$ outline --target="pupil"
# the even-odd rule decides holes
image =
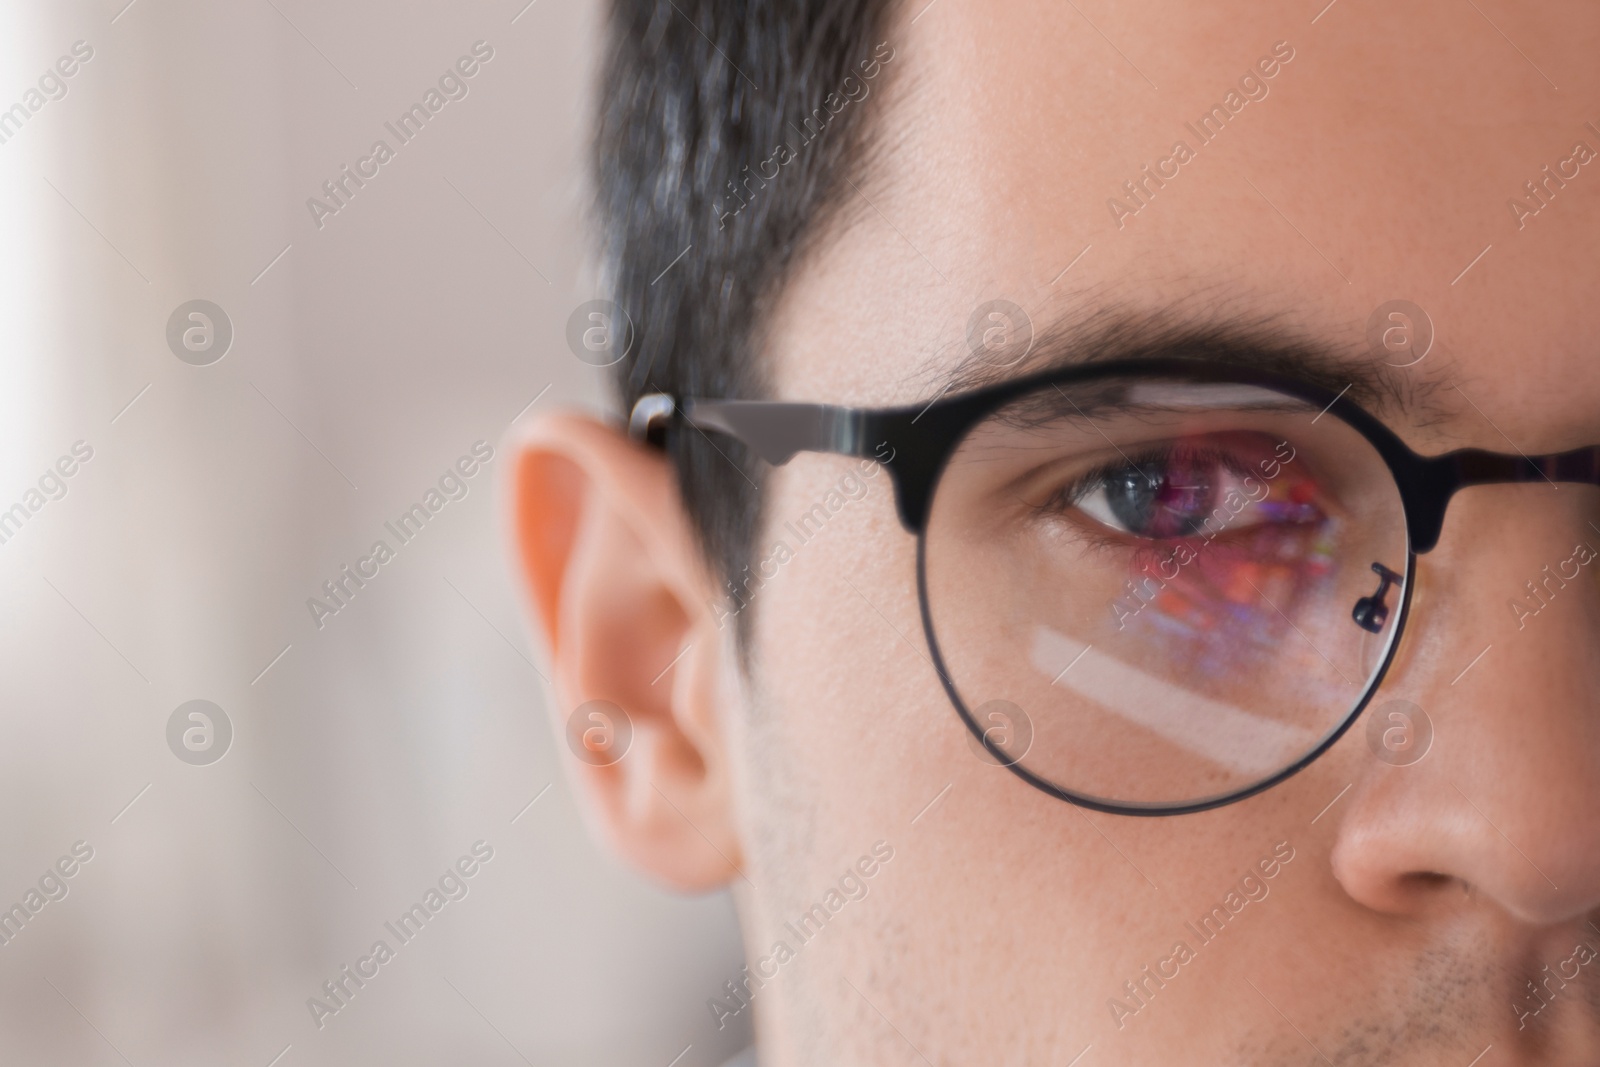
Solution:
[[[1210,493],[1203,474],[1187,463],[1178,470],[1152,476],[1131,465],[1107,481],[1105,488],[1109,510],[1133,534],[1149,537],[1185,537],[1194,534],[1203,522]],[[1177,484],[1173,484],[1172,474],[1177,474]]]

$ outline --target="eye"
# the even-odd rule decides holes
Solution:
[[[1083,513],[1116,531],[1138,537],[1156,539],[1193,536],[1211,512],[1218,494],[1214,473],[1192,463],[1174,464],[1165,456],[1150,456],[1141,463],[1130,462],[1120,467],[1089,476],[1076,491],[1076,505]]]
[[[1323,513],[1313,502],[1315,487],[1307,480],[1269,479],[1252,470],[1247,458],[1208,448],[1174,447],[1124,459],[1084,475],[1062,493],[1081,514],[1115,531],[1138,539],[1159,540],[1215,535],[1267,526],[1297,525],[1319,521]]]

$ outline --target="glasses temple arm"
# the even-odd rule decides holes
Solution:
[[[775,465],[787,463],[796,453],[807,451],[867,457],[873,454],[862,433],[865,413],[857,409],[821,404],[689,398],[677,403],[667,394],[650,394],[640,398],[630,416],[629,433],[637,441],[659,443],[667,426],[674,420],[702,431],[722,433],[737,439],[765,462]]]
[[[1564,482],[1600,485],[1600,447],[1588,446],[1561,453],[1537,456],[1509,455],[1473,449],[1461,450],[1442,457],[1452,462],[1460,486],[1547,481],[1555,483]]]

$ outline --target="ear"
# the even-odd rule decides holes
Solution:
[[[572,769],[592,823],[626,861],[656,879],[682,891],[701,891],[720,886],[738,874],[743,861],[737,838],[719,699],[727,699],[719,678],[726,656],[709,605],[718,599],[682,506],[672,465],[666,458],[592,418],[556,413],[535,423],[518,447],[514,487],[515,540],[527,597],[541,627],[554,673],[555,715],[562,756]]]

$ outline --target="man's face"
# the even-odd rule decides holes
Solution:
[[[797,952],[755,996],[767,1057],[777,1063],[1431,1064],[1600,1062],[1600,958],[1600,931],[1590,920],[1600,903],[1599,567],[1534,601],[1526,585],[1585,543],[1600,549],[1596,490],[1543,484],[1467,489],[1452,502],[1438,549],[1420,558],[1405,641],[1373,705],[1404,698],[1424,710],[1434,735],[1426,757],[1402,767],[1375,757],[1362,722],[1308,769],[1260,795],[1201,815],[1139,819],[1081,811],[977,757],[930,664],[917,609],[915,539],[897,524],[890,481],[840,457],[804,455],[772,474],[754,557],[792,550],[755,597],[749,711],[731,720],[747,882],[737,882],[748,953],[757,962],[782,941]],[[1107,311],[1283,330],[1361,360],[1408,364],[1419,352],[1369,346],[1368,319],[1393,299],[1425,308],[1437,337],[1419,363],[1393,368],[1399,400],[1382,418],[1423,455],[1470,447],[1537,455],[1600,442],[1600,312],[1593,297],[1600,232],[1600,11],[1589,5],[1458,4],[1163,5],[1159,10],[1025,0],[943,0],[907,8],[890,34],[892,80],[862,106],[876,107],[873,164],[838,226],[788,287],[770,334],[776,397],[879,407],[930,399],[963,355],[969,313],[994,297],[1025,307],[1038,329]],[[819,936],[801,941],[789,927],[880,841],[893,851]],[[802,541],[789,528],[833,491],[841,502]],[[1206,941],[1192,927],[1222,903],[1225,930]]]

